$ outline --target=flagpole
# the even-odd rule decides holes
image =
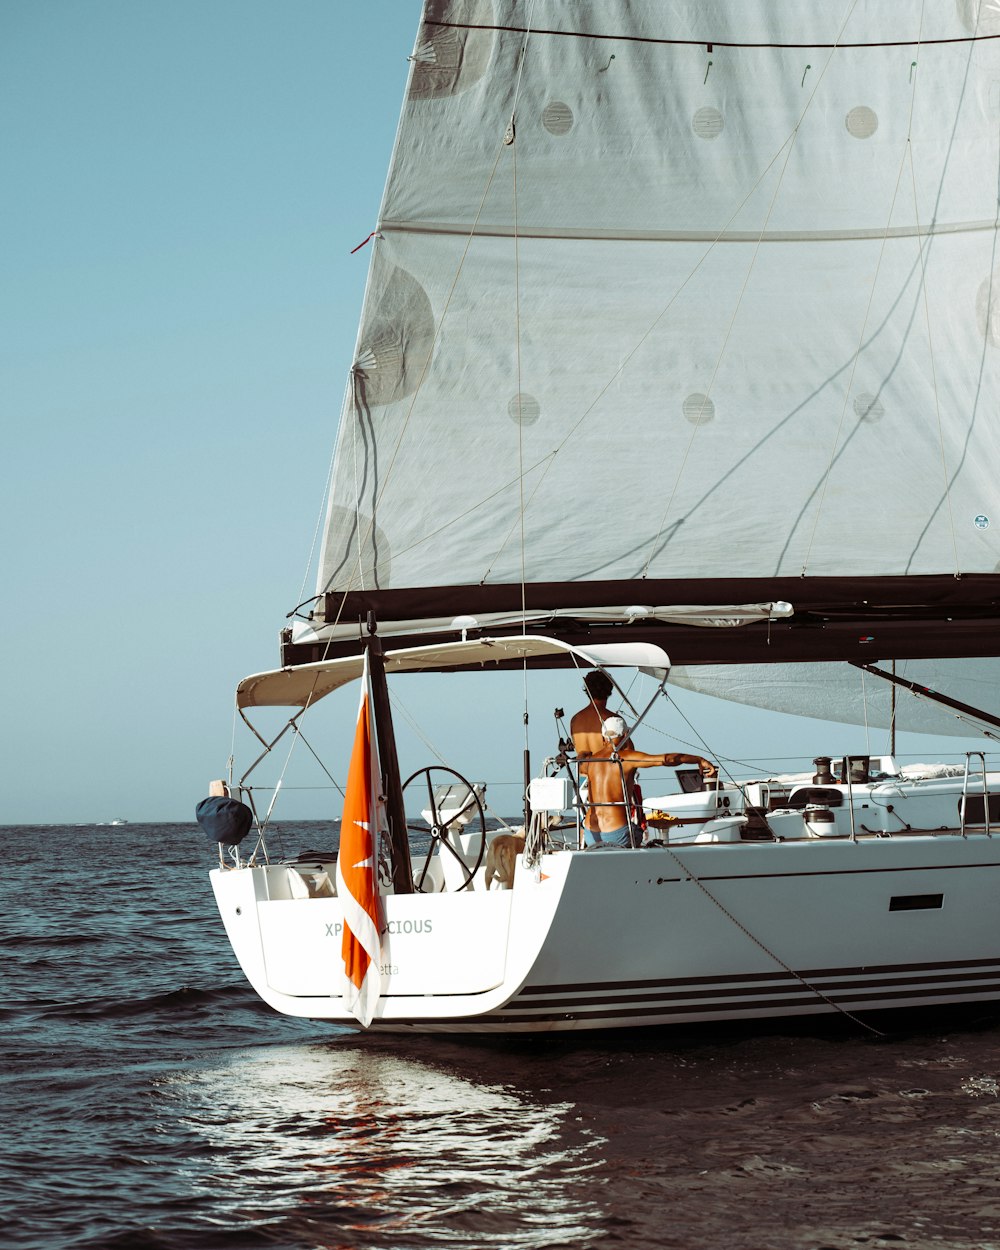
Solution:
[[[380,637],[376,633],[375,613],[369,612],[367,647],[374,719],[379,757],[383,772],[392,867],[393,888],[396,894],[409,894],[414,892],[405,813],[400,780],[400,774]]]

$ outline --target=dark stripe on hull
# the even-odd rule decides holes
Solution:
[[[835,1010],[832,1003],[853,1009],[898,1005],[898,1000],[925,1001],[936,998],[959,1002],[971,997],[1000,998],[1000,980],[993,980],[961,990],[951,985],[922,988],[912,987],[898,991],[880,990],[870,993],[824,993],[824,999],[804,987],[799,994],[790,990],[777,997],[749,1001],[733,998],[717,1001],[688,1002],[673,1004],[662,1001],[654,1005],[622,1007],[609,1000],[604,1006],[595,1008],[575,1007],[570,1010],[552,1010],[557,1004],[543,1004],[548,1009],[519,1014],[505,1010],[481,1019],[506,1023],[547,1022],[573,1020],[621,1020],[649,1017],[685,1016],[692,1019],[716,1017],[721,1013],[731,1012],[743,1015],[797,1014],[802,1011]]]
[[[740,999],[747,998],[753,1000],[775,993],[783,996],[817,998],[816,989],[835,1001],[845,995],[837,991],[870,989],[881,984],[887,989],[898,986],[927,986],[928,977],[904,977],[881,983],[871,980],[812,982],[807,986],[790,980],[786,988],[772,985],[740,988],[733,991]],[[716,999],[725,996],[717,990],[704,989],[655,994],[622,994],[583,996],[568,998],[549,997],[538,1001],[525,1001],[521,995],[511,1001],[518,1006],[530,1009],[549,1007],[586,1007],[596,1004],[613,1004],[619,1002],[639,1003],[648,1002],[667,1003],[681,1001],[697,1005],[700,1001]],[[944,978],[937,977],[931,978],[934,982],[955,985],[965,982],[990,980],[991,974],[983,971]],[[752,1000],[746,1006],[755,1005]]]
[[[982,975],[1000,974],[1000,957],[983,959],[876,965],[799,970],[797,974],[785,971],[647,980],[568,983],[540,986],[524,986],[517,998],[536,995],[568,994],[576,992],[647,990],[716,985],[744,986],[757,982],[792,982],[797,984],[804,980],[812,984],[831,978],[859,977],[868,979],[879,975],[914,973],[923,974],[920,979],[942,980],[940,976],[928,977],[928,973],[953,973],[963,970],[983,969]]]
[[[516,1028],[520,1030],[623,1026],[656,1023],[699,1023],[728,1018],[739,1021],[836,1012],[838,1006],[851,1011],[872,1011],[897,1007],[928,1006],[1000,1000],[1000,959],[916,965],[891,965],[862,969],[831,969],[800,974],[807,985],[788,973],[650,981],[621,984],[527,987],[506,1005],[486,1014],[453,1018],[425,1017],[396,1022],[381,1021],[382,1028],[414,1028],[464,1032]]]

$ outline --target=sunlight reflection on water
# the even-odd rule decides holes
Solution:
[[[397,1054],[381,1054],[343,1043],[236,1052],[227,1063],[171,1076],[162,1088],[168,1117],[203,1137],[210,1149],[205,1160],[190,1158],[182,1176],[193,1197],[210,1194],[216,1211],[228,1211],[234,1224],[246,1221],[301,1238],[306,1230],[315,1246],[415,1246],[477,1243],[529,1248],[594,1242],[603,1222],[592,1175],[602,1162],[603,1139],[576,1122],[572,1102],[541,1104],[518,1090]]]

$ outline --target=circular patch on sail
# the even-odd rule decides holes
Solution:
[[[978,290],[976,304],[977,319],[980,330],[990,345],[1000,348],[1000,268],[983,281]]]
[[[854,409],[859,419],[872,423],[878,421],[884,414],[885,409],[878,396],[867,393],[861,393],[854,400]]]
[[[983,530],[989,528],[990,524],[990,520],[988,516],[981,514],[974,517],[974,523],[977,528]]]
[[[542,122],[545,129],[555,136],[563,136],[570,131],[574,123],[574,116],[571,108],[562,101],[550,101],[546,106],[542,114]]]
[[[391,569],[391,551],[385,532],[377,525],[373,525],[371,516],[343,506],[332,506],[330,511],[323,555],[322,582],[324,589],[342,591],[384,588],[389,580]]]
[[[682,406],[683,415],[687,420],[696,425],[706,424],[715,418],[715,407],[713,402],[707,395],[700,393],[691,393],[684,400]]]
[[[507,411],[511,419],[522,426],[533,425],[540,417],[540,404],[532,395],[525,393],[519,393],[512,398],[508,404]]]
[[[388,404],[414,391],[423,373],[434,342],[434,322],[430,300],[423,288],[410,273],[396,266],[390,266],[384,271],[374,271],[367,307],[377,309],[375,316],[363,326],[361,343],[354,363],[358,384],[358,398],[361,403],[371,406]]]
[[[996,0],[956,0],[956,6],[959,18],[969,33],[981,36],[991,36],[1000,34],[1000,3]]]
[[[846,128],[853,137],[860,139],[866,139],[872,136],[878,128],[878,118],[874,111],[866,106],[857,106],[848,113],[845,120]]]
[[[488,0],[430,0],[412,58],[413,70],[409,86],[409,97],[415,99],[441,99],[461,94],[479,81],[486,72],[493,50],[494,34],[491,28],[494,24],[493,6]],[[447,21],[448,25],[434,25],[438,21]]]
[[[702,107],[695,112],[691,120],[692,129],[696,136],[704,140],[714,140],[724,129],[724,118],[721,112],[713,107]]]

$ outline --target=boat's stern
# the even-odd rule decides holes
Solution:
[[[382,896],[383,924],[380,962],[381,990],[374,1024],[474,1016],[497,1009],[519,990],[542,945],[557,904],[565,873],[529,872],[519,866],[514,889],[484,890],[480,876],[469,890]],[[279,865],[213,870],[210,875],[223,923],[243,972],[261,999],[285,1014],[355,1023],[344,1005],[343,910],[335,894],[333,865]]]

